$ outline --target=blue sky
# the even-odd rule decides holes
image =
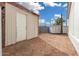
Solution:
[[[67,15],[66,17],[67,13],[67,2],[27,2],[27,3],[26,5],[26,1],[25,3],[19,3],[24,5],[22,6],[24,6],[28,9],[34,12],[35,13],[39,14],[40,15],[39,18],[39,24],[43,25],[47,25],[45,24],[50,25],[51,21],[52,23],[54,19],[61,16],[61,12],[63,16],[63,19],[66,20]]]
[[[65,2],[55,2],[47,3],[39,2],[40,5],[44,7],[43,9],[39,10],[39,15],[40,15],[39,19],[42,24],[42,22],[45,23],[43,22],[47,23],[45,22],[50,23],[50,21],[55,19],[55,16],[60,16],[61,12],[63,16],[64,21],[65,19],[66,21],[67,9],[67,3]]]

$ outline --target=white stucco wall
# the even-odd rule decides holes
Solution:
[[[1,6],[0,8],[0,57],[2,54],[2,38],[1,27]]]
[[[72,3],[70,11],[69,20],[69,37],[73,44],[79,56],[79,3],[77,2],[73,2],[75,3]]]

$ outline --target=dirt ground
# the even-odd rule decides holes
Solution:
[[[40,34],[37,38],[34,38],[30,40],[25,40],[10,46],[8,46],[4,48],[3,49],[3,53],[2,51],[4,57],[5,56],[76,56],[77,54],[70,40],[67,35],[63,34],[62,35],[58,34],[53,34],[44,33]]]

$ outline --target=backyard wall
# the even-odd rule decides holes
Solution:
[[[52,25],[50,28],[50,33],[61,33],[61,25]],[[67,26],[63,26],[63,33],[67,33],[68,29],[68,27]]]
[[[61,25],[53,25],[52,27],[51,25],[50,32],[53,33],[61,33]]]
[[[2,54],[2,33],[1,28],[2,30],[1,25],[1,6],[0,8],[0,57]]]
[[[79,3],[77,2],[75,2],[71,4],[71,6],[69,18],[69,37],[73,44],[79,56]]]
[[[26,35],[27,33],[26,38],[27,39],[31,39],[38,36],[38,16],[33,14],[32,13],[25,10],[23,10],[12,5],[8,3],[6,3],[5,7],[6,13],[6,17],[5,15],[6,19],[5,23],[6,29],[5,29],[6,31],[5,35],[6,35],[5,39],[6,37],[5,42],[5,46],[10,45],[15,43],[19,41],[23,41],[21,40],[19,40],[17,41],[17,32],[18,34],[17,28],[17,24],[16,19],[17,21],[17,15],[16,17],[17,13],[17,12],[21,13],[25,15],[26,15],[27,19],[26,18],[26,23],[27,25],[25,29],[26,29]]]

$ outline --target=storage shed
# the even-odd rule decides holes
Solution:
[[[21,5],[14,2],[7,2],[7,4],[6,2],[4,6],[5,12],[5,17],[4,15],[5,18],[4,25],[3,25],[5,28],[4,27],[2,32],[5,32],[1,34],[4,34],[4,38],[5,36],[4,40],[2,37],[3,41],[3,47],[13,44],[14,44],[20,41],[27,40],[34,38],[38,36],[38,27],[39,15],[34,13],[34,12],[31,11],[22,6]]]

